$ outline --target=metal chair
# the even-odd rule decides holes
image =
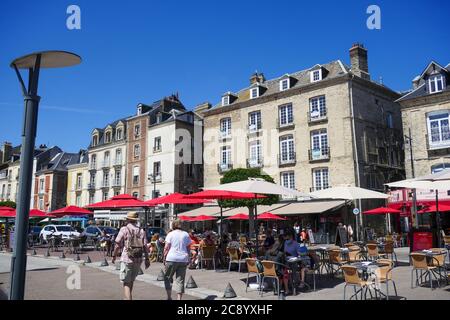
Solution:
[[[344,300],[346,300],[346,290],[348,286],[352,286],[354,290],[354,294],[350,297],[350,301],[353,297],[358,298],[358,293],[361,292],[361,300],[363,300],[363,293],[365,299],[368,291],[373,298],[371,291],[369,290],[371,285],[372,285],[371,281],[366,281],[360,278],[357,268],[353,266],[347,265],[342,265],[341,269],[344,275],[345,282],[344,291]]]
[[[384,256],[389,259],[389,255],[392,261],[395,261],[395,265],[399,264],[398,263],[397,257],[395,252],[394,249],[394,242],[392,241],[386,241],[384,246],[384,250],[380,253],[380,256]]]
[[[392,260],[388,259],[379,259],[378,258],[377,263],[383,264],[386,266],[380,266],[380,267],[376,269],[375,276],[375,292],[378,292],[377,291],[381,294],[383,294],[380,289],[380,288],[377,287],[378,282],[380,284],[384,283],[386,286],[386,299],[389,300],[389,283],[392,282],[394,288],[395,296],[398,296],[395,282],[392,278],[392,271],[394,267],[394,263]]]
[[[413,267],[411,274],[411,287],[413,290],[414,277],[414,273],[416,277],[416,286],[419,286],[422,281],[424,275],[425,277],[425,281],[428,276],[431,289],[433,290],[433,282],[432,284],[433,277],[440,283],[434,271],[438,268],[435,266],[428,264],[426,254],[422,253],[411,253],[410,256]],[[420,279],[419,276],[419,270],[420,272]]]
[[[235,248],[227,248],[226,251],[229,257],[229,265],[228,270],[230,273],[231,267],[231,266],[234,262],[235,265],[237,262],[238,266],[238,272],[240,272],[241,266],[242,263],[246,263],[246,260],[244,259],[240,259],[239,250]]]
[[[264,292],[263,285],[265,281],[263,281],[267,278],[270,278],[274,280],[277,284],[277,288],[278,296],[280,295],[280,281],[279,277],[276,272],[276,267],[277,263],[273,261],[265,260],[264,260],[260,262],[263,265],[264,269],[262,275],[261,286],[260,284],[261,289],[260,292],[262,297]]]
[[[215,270],[215,259],[216,247],[214,246],[204,246],[200,248],[201,255],[200,258],[200,266],[202,270],[203,268],[203,261],[212,261],[214,270]]]
[[[258,286],[258,290],[261,290],[262,286],[261,277],[262,273],[258,270],[257,264],[257,260],[252,258],[248,258],[246,259],[247,271],[248,271],[246,283],[246,292],[248,292],[250,274],[256,274],[256,277]]]
[[[335,275],[340,270],[343,265],[347,264],[347,260],[342,259],[341,254],[341,250],[334,249],[328,251],[329,261],[329,270],[331,274],[331,275]],[[338,266],[336,270],[335,271],[334,266]]]
[[[367,246],[367,254],[368,260],[372,260],[372,261],[376,260],[380,258],[380,256],[377,243],[367,243],[366,248]]]

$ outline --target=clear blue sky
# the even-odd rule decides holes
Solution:
[[[359,0],[337,1],[262,0],[218,1],[209,0],[177,1],[130,0],[126,1],[76,0],[45,0],[33,1],[1,0],[0,5],[0,35],[1,43],[0,66],[0,143],[6,140],[19,144],[23,109],[23,102],[15,73],[8,66],[14,58],[33,51],[55,49],[72,51],[82,56],[82,64],[73,68],[42,70],[39,89],[41,100],[37,144],[58,145],[68,151],[75,152],[89,144],[90,134],[94,127],[104,127],[108,122],[133,114],[138,102],[149,103],[178,91],[183,102],[189,109],[204,101],[216,103],[224,92],[237,90],[247,85],[249,77],[256,69],[271,78],[337,59],[349,64],[348,50],[353,42],[363,42],[369,51],[369,67],[373,79],[383,76],[384,83],[395,90],[403,91],[410,88],[412,79],[424,69],[431,59],[445,65],[450,62],[450,42],[448,23],[449,2],[445,0],[411,1],[367,1]],[[81,7],[81,30],[70,31],[66,27],[66,9],[72,3]],[[369,30],[366,26],[366,9],[372,3],[381,7],[381,30]]]

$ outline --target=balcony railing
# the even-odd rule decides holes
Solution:
[[[322,122],[328,120],[326,112],[314,111],[315,112],[308,111],[310,112],[307,112],[308,123]]]
[[[149,174],[148,177],[151,181],[152,182],[161,182],[162,180],[162,176],[161,172],[157,172],[156,174]]]
[[[121,187],[121,180],[119,179],[114,179],[113,183],[112,184],[113,187]]]
[[[109,168],[111,163],[110,160],[104,160],[102,163],[102,168]]]
[[[114,166],[121,166],[122,164],[122,158],[115,158],[113,162]]]
[[[232,169],[233,167],[234,166],[230,163],[221,163],[217,165],[218,169],[218,172],[221,173],[226,172]]]
[[[282,124],[280,120],[281,119],[277,119],[277,129],[280,130],[286,130],[295,128],[295,126],[294,122],[290,122]]]
[[[261,130],[261,124],[249,124],[248,127],[248,134],[252,134],[257,133]]]
[[[263,167],[263,158],[261,157],[262,158],[251,159],[253,158],[247,159],[247,168],[259,168]]]
[[[109,188],[110,186],[110,182],[108,181],[103,181],[101,185],[102,188]]]
[[[93,162],[89,163],[89,170],[97,170],[97,164],[96,162]]]
[[[88,190],[95,190],[96,184],[92,182],[88,184],[87,187]]]
[[[279,166],[286,166],[295,165],[296,163],[296,153],[294,152],[290,152],[292,153],[280,154],[278,157],[278,162]]]
[[[153,152],[156,153],[163,151],[162,150],[161,145],[157,146],[154,146],[153,148]]]
[[[231,131],[229,130],[223,130],[225,131],[220,130],[219,133],[219,140],[221,140],[230,139],[231,137]]]
[[[330,147],[326,147],[326,148],[313,149],[308,151],[309,156],[309,160],[310,162],[319,161],[325,161],[330,159]]]

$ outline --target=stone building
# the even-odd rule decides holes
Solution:
[[[317,64],[305,70],[286,74],[268,81],[262,73],[251,75],[249,86],[235,92],[226,92],[215,106],[204,104],[195,109],[204,116],[204,186],[209,187],[219,184],[222,173],[232,168],[247,167],[257,167],[274,178],[276,182],[287,187],[307,192],[340,185],[354,185],[376,190],[383,190],[384,183],[404,178],[403,142],[400,106],[395,101],[401,96],[396,92],[370,78],[367,50],[358,43],[350,48],[350,67],[338,60],[323,64]]]
[[[433,61],[425,68],[425,70],[413,80],[413,87],[411,91],[403,95],[398,101],[401,106],[403,125],[403,130],[406,136],[405,147],[405,166],[407,178],[422,176],[437,172],[443,169],[450,168],[450,128],[449,124],[450,102],[450,63],[445,67]]]
[[[74,205],[80,207],[88,206],[90,198],[89,199],[90,191],[89,187],[90,179],[90,173],[88,165],[88,155],[86,150],[80,150],[77,156],[72,158],[72,160],[67,166],[68,173],[67,174],[67,205]]]

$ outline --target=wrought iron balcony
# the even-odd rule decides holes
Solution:
[[[307,114],[308,123],[310,124],[313,123],[324,122],[328,120],[327,114],[325,110],[325,112],[313,111],[314,112],[308,111]]]
[[[289,152],[291,153],[280,154],[278,157],[278,164],[280,167],[285,166],[291,166],[296,164],[296,153],[294,152]]]
[[[309,160],[310,162],[323,161],[328,161],[330,158],[330,147],[326,147],[326,148],[313,149],[308,151],[309,156]]]
[[[252,159],[253,158],[247,159],[247,168],[259,168],[263,167],[263,159],[261,156],[260,158]]]
[[[230,170],[234,167],[233,166],[231,163],[221,163],[217,165],[218,169],[218,172],[221,174]]]

